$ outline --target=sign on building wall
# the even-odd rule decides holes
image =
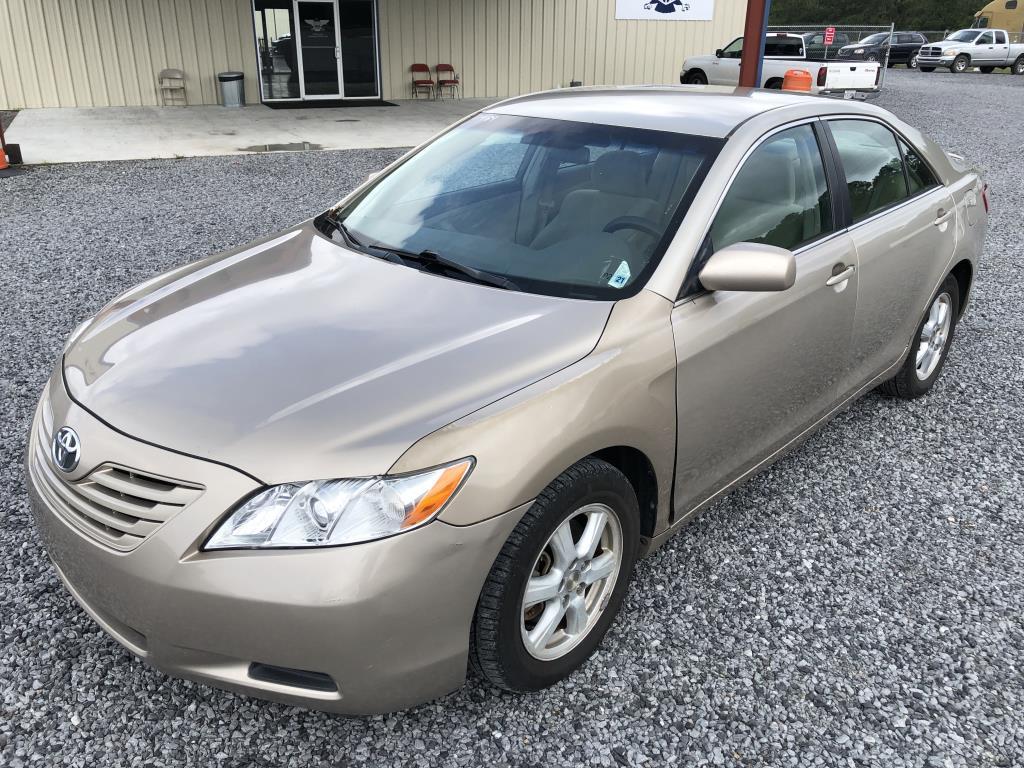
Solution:
[[[712,21],[714,0],[616,0],[616,19],[633,20],[638,19],[660,21]]]

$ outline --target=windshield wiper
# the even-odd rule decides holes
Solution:
[[[513,281],[506,277],[465,265],[447,258],[431,250],[427,250],[417,253],[387,246],[382,244],[372,244],[365,247],[370,250],[377,250],[392,254],[405,262],[410,262],[436,268],[466,277],[478,283],[509,290],[518,291],[522,289]]]
[[[405,259],[394,250],[382,248],[377,246],[367,246],[358,239],[338,217],[337,212],[333,210],[329,210],[316,221],[323,221],[330,229],[325,234],[331,235],[333,240],[333,233],[337,232],[341,237],[342,241],[350,248],[366,253],[372,256],[396,263],[405,264]]]

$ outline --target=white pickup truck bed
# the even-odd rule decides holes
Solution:
[[[803,37],[796,35],[774,34],[767,35],[760,87],[781,88],[785,73],[793,68],[810,72],[812,80],[812,93],[878,92],[880,86],[881,64],[877,62],[861,61],[813,60],[805,57]],[[689,57],[684,61],[680,75],[680,83],[688,84],[737,85],[739,80],[740,59],[738,54],[742,47],[742,38],[737,38],[724,48],[717,51],[713,55]]]

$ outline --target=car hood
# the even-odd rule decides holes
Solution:
[[[170,449],[234,466],[267,483],[384,473],[419,438],[491,402],[555,372],[586,356],[599,340],[612,303],[556,298],[503,290],[433,275],[348,250],[326,239],[308,223],[265,241],[192,264],[135,288],[103,309],[70,343],[64,355],[64,377],[70,396],[86,409],[123,433]]]

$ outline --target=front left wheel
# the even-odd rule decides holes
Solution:
[[[619,470],[598,458],[586,458],[564,472],[540,494],[509,537],[491,569],[480,595],[471,631],[470,660],[476,670],[491,683],[506,690],[521,692],[538,690],[563,680],[593,654],[617,614],[626,592],[639,546],[639,506],[633,487]]]

